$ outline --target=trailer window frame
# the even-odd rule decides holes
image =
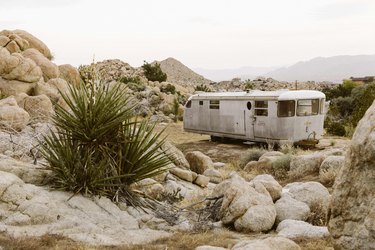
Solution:
[[[254,103],[254,115],[257,116],[268,116],[268,100],[255,100]]]
[[[296,101],[294,100],[280,100],[282,101],[278,101],[277,108],[277,116],[280,117],[294,117],[296,112]],[[283,105],[282,104],[289,102],[285,108],[281,106]],[[281,110],[281,108],[284,108],[284,110]],[[286,107],[286,111],[285,109]]]
[[[320,114],[324,114],[325,104],[325,98],[321,98],[320,101],[320,111],[319,109]]]
[[[312,99],[299,99],[297,102],[297,108],[296,112],[297,116],[314,116],[319,114],[320,108],[319,104],[321,99],[315,98]],[[310,103],[307,102],[310,101]]]
[[[192,101],[190,100],[189,99],[185,106],[187,108],[191,108]]]
[[[209,109],[220,109],[220,100],[210,100],[209,103]]]

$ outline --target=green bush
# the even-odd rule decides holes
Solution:
[[[150,64],[145,61],[142,67],[144,71],[145,77],[150,81],[154,81],[163,82],[167,80],[167,75],[162,71],[159,63],[151,64]]]
[[[126,84],[130,83],[141,84],[141,80],[139,76],[131,77],[130,76],[128,77],[124,76],[126,77],[122,77],[118,80],[121,82]]]
[[[288,175],[288,172],[290,169],[291,156],[289,155],[284,155],[272,162],[272,171],[275,178],[279,180],[285,179]]]
[[[154,134],[154,125],[150,125],[146,119],[141,122],[133,119],[132,111],[134,107],[130,105],[130,99],[121,89],[119,84],[113,88],[91,85],[87,87],[83,86],[77,89],[71,87],[68,94],[61,94],[70,111],[57,104],[53,120],[56,130],[51,130],[50,135],[45,136],[41,151],[54,175],[51,181],[53,187],[71,192],[98,195],[104,195],[116,200],[120,198],[129,198],[129,185],[135,182],[161,173],[170,162],[169,157],[161,148],[165,140],[162,136],[162,132]]]
[[[166,93],[174,94],[176,93],[176,89],[175,86],[169,83],[165,85],[162,85],[160,88],[160,90],[161,92]]]
[[[211,92],[211,90],[207,85],[201,84],[202,85],[198,85],[194,87],[194,90],[197,91],[207,92]]]
[[[240,160],[240,164],[239,164],[241,168],[244,168],[248,162],[253,161],[258,161],[261,156],[265,153],[267,152],[267,150],[260,148],[252,148],[248,150],[244,153],[245,154],[241,156]]]

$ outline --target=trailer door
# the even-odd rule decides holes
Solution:
[[[268,105],[268,101],[266,100],[257,100],[255,101],[254,102],[254,137],[259,138],[269,138],[269,123],[268,112],[269,114]]]
[[[245,117],[245,125],[246,139],[251,140],[255,139],[254,138],[254,125],[255,121],[254,116],[254,101],[249,101],[245,102],[245,107],[244,111]]]

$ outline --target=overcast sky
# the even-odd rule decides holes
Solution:
[[[0,29],[22,29],[31,33],[46,43],[54,55],[56,64],[70,63],[76,66],[89,63],[95,58],[95,61],[118,58],[135,66],[141,66],[144,61],[162,60],[168,57],[174,57],[193,69],[198,67],[210,69],[234,68],[244,66],[282,66],[319,56],[375,54],[375,0],[194,0],[83,0],[0,0]]]

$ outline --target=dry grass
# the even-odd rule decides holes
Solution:
[[[333,250],[333,243],[331,238],[329,236],[328,238],[319,239],[315,239],[299,238],[293,240],[300,246],[302,250]]]
[[[319,178],[320,182],[326,187],[332,187],[336,178],[337,172],[338,171],[334,169],[330,169],[325,171],[321,173],[320,172]]]
[[[307,219],[307,222],[313,225],[318,226],[326,226],[327,224],[327,212],[325,208],[323,206],[321,202],[314,202],[310,207],[310,213]]]
[[[68,238],[58,235],[46,235],[39,237],[21,237],[15,238],[5,234],[0,234],[0,245],[2,249],[11,250],[44,250],[57,249],[61,250],[70,249],[96,249],[88,247],[84,247],[80,244]]]

